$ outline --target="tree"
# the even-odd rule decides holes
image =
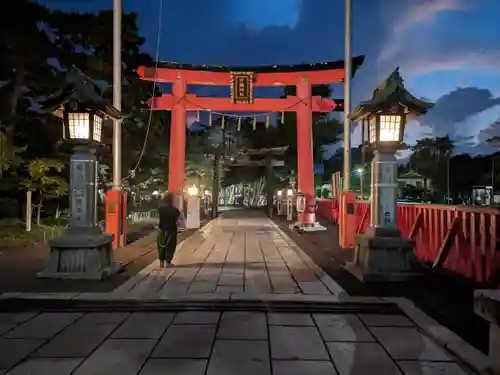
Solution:
[[[0,181],[4,182],[3,181],[4,173],[12,169],[14,169],[20,166],[23,160],[20,155],[26,150],[26,147],[19,147],[14,145],[13,134],[13,126],[9,126],[0,130]]]
[[[67,195],[68,191],[68,184],[66,179],[56,174],[63,171],[64,167],[64,164],[54,159],[35,159],[30,162],[28,166],[28,175],[29,177],[21,182],[22,187],[26,190],[34,192],[37,198],[38,204],[36,205],[37,209],[37,225],[40,225],[41,213],[44,201],[51,199],[58,198]]]
[[[50,12],[46,7],[35,1],[27,0],[17,0],[9,6],[9,12],[3,12],[0,16],[0,54],[2,58],[0,62],[0,80],[8,83],[3,89],[0,111],[2,117],[16,117],[17,111],[22,98],[27,94],[32,96],[34,92],[49,88],[54,88],[54,77],[50,78],[53,68],[47,63],[47,59],[54,56],[54,47],[42,26],[48,19]]]
[[[446,194],[449,182],[448,175],[451,157],[455,148],[455,143],[447,136],[443,137],[427,138],[416,141],[418,142],[410,148],[413,152],[409,161],[411,165],[416,167],[417,172],[430,179],[434,190],[440,195]]]

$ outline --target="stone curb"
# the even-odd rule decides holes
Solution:
[[[463,364],[469,367],[476,372],[483,375],[493,375],[492,365],[488,357],[451,331],[426,314],[411,301],[405,298],[399,297],[385,297],[381,299],[390,302],[396,303],[399,307],[422,331],[436,342],[447,350],[460,360]]]
[[[355,297],[344,294],[335,295],[291,294],[267,294],[245,293],[193,293],[189,294],[183,293],[159,293],[155,292],[150,294],[133,295],[125,294],[118,294],[114,292],[102,293],[94,293],[90,292],[78,293],[20,293],[14,292],[2,294],[0,300],[12,299],[61,300],[85,300],[89,301],[96,300],[114,300],[118,299],[125,300],[149,301],[160,300],[191,301],[210,300],[259,301],[319,302],[320,303],[361,303],[368,304],[395,303],[392,301],[387,301],[382,298],[374,297]]]

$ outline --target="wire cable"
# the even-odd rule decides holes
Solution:
[[[159,59],[161,40],[162,25],[163,11],[163,0],[159,0],[159,13],[158,17],[157,40],[155,58],[156,63],[155,66],[155,74],[153,79],[153,83],[152,98],[155,97],[157,81],[157,72],[159,64]],[[152,121],[153,110],[150,106],[149,111],[148,119],[144,141],[140,152],[138,160],[134,168],[130,171],[126,177],[122,179],[122,182],[130,177],[133,177],[140,164],[145,153],[146,148],[151,125]]]

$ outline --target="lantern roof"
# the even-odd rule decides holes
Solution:
[[[65,105],[69,102],[77,102],[79,106],[88,108],[90,110],[98,111],[103,115],[111,118],[115,120],[121,119],[128,116],[114,107],[107,99],[102,96],[102,92],[94,81],[80,70],[74,66],[68,70],[63,87],[50,96],[45,100],[40,103],[43,108],[58,117],[62,118]]]
[[[415,97],[405,88],[403,79],[399,72],[399,67],[397,67],[380,85],[376,87],[370,100],[361,102],[349,115],[350,121],[358,121],[374,113],[387,108],[394,104],[398,104],[408,109],[408,112],[419,115],[425,114],[428,110],[432,108],[434,104],[422,100]]]

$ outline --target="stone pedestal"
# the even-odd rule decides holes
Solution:
[[[489,351],[488,355],[492,366],[492,374],[500,374],[500,290],[475,290],[474,309],[476,313],[485,319],[490,323],[489,336]]]
[[[366,233],[357,235],[354,261],[346,265],[347,269],[362,281],[404,281],[413,279],[418,277],[418,273],[413,270],[414,252],[415,243],[401,237],[399,230],[395,228],[376,228],[370,227]]]
[[[70,160],[70,189],[69,193],[70,223],[69,229],[65,235],[50,241],[51,255],[46,269],[37,275],[42,278],[71,279],[82,279],[101,280],[119,271],[119,266],[113,261],[112,244],[113,237],[102,233],[96,224],[97,220],[97,166],[96,149],[83,145],[76,145]]]
[[[38,274],[38,278],[73,279],[101,280],[117,273],[120,269],[119,264],[115,263],[113,259],[112,236],[100,233],[80,233],[70,230],[66,235],[55,239],[50,242],[51,253],[49,261],[46,269]]]

